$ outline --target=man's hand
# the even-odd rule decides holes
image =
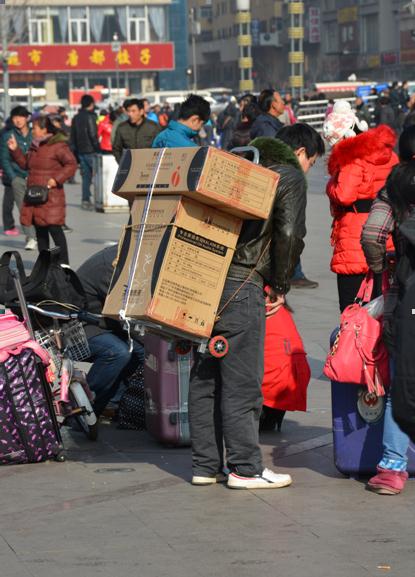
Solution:
[[[55,179],[54,178],[50,178],[47,183],[47,187],[50,188],[55,188],[57,187],[57,183]]]
[[[14,135],[12,134],[8,140],[7,143],[7,145],[10,151],[14,151],[17,150],[18,146],[18,144]]]
[[[275,293],[271,288],[267,294],[266,301],[266,317],[270,317],[276,314],[281,307],[285,304],[285,295]]]

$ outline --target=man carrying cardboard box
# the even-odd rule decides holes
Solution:
[[[258,437],[259,421],[262,405],[261,387],[264,368],[264,348],[265,316],[275,314],[285,301],[285,295],[289,290],[292,273],[304,247],[306,198],[306,174],[318,157],[324,154],[324,143],[316,131],[303,123],[282,128],[277,138],[258,138],[251,143],[259,149],[262,165],[281,174],[272,212],[266,221],[248,221],[244,223],[222,296],[213,335],[223,335],[229,342],[229,352],[220,360],[207,354],[197,355],[190,383],[189,408],[193,466],[192,484],[209,485],[226,480],[223,474],[225,444],[228,471],[228,487],[234,489],[271,489],[290,485],[292,480],[289,474],[277,474],[263,467]],[[269,286],[268,297],[264,298],[264,285]]]

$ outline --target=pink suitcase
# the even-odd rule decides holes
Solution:
[[[146,405],[146,427],[149,433],[161,443],[172,446],[190,446],[190,437],[188,407],[188,403],[190,372],[193,358],[191,352],[185,355],[180,355],[175,352],[175,343],[147,333],[144,340],[145,354],[144,381]]]

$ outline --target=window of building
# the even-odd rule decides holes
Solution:
[[[323,9],[326,10],[332,10],[336,9],[336,0],[324,0],[323,5]]]
[[[69,7],[69,42],[76,44],[85,44],[90,42],[89,25],[89,8],[85,7]]]
[[[128,7],[127,13],[128,21],[128,42],[147,42],[149,38],[148,25],[148,19],[147,8],[142,6],[138,6],[134,7]]]
[[[372,15],[363,16],[361,20],[361,49],[362,53],[377,53],[379,50],[379,25],[378,14],[370,14]]]
[[[337,22],[333,21],[334,22],[329,22],[325,24],[325,32],[324,36],[325,42],[325,52],[329,54],[338,52],[338,27]]]
[[[30,44],[47,44],[51,43],[51,30],[47,7],[42,8],[29,8],[29,40]]]
[[[206,19],[211,20],[212,18],[212,6],[206,5],[200,7],[200,18],[202,19]]]

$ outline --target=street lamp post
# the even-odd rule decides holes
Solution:
[[[198,76],[197,63],[196,40],[196,36],[200,34],[201,29],[200,24],[196,19],[195,14],[195,8],[191,8],[189,11],[189,20],[190,30],[192,42],[192,53],[193,75],[193,90],[196,91],[198,87]]]
[[[116,53],[115,61],[116,65],[116,78],[117,94],[118,104],[120,104],[120,81],[119,60],[118,56],[121,49],[121,43],[119,42],[119,38],[117,33],[115,32],[113,35],[113,40],[111,45],[112,49],[113,52]]]
[[[239,27],[238,34],[239,57],[238,64],[240,75],[239,90],[242,92],[250,92],[253,90],[252,69],[253,65],[252,54],[251,17],[250,6],[250,0],[237,0],[236,5],[237,10],[236,21]]]

